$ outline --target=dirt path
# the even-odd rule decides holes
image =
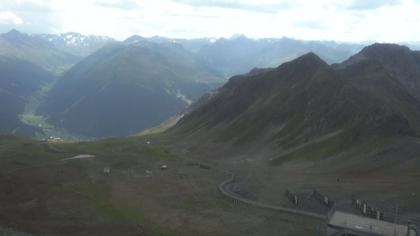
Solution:
[[[59,161],[65,161],[79,159],[84,159],[91,158],[95,157],[95,155],[87,154],[81,154],[68,158],[62,159]]]

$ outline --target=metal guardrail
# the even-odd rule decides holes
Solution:
[[[327,207],[331,209],[332,208],[335,206],[335,202],[332,200],[327,196],[322,194],[318,191],[317,190],[313,190],[313,197],[318,201]]]
[[[365,201],[363,201],[359,199],[352,198],[352,206],[356,209],[360,210],[361,214],[365,215],[365,216],[379,220],[384,220],[384,213],[375,208],[371,206]]]

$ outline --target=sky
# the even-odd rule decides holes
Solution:
[[[238,34],[242,34],[252,38],[283,37],[310,40],[332,40],[344,42],[362,42],[367,41],[390,42],[409,42],[420,41],[420,0],[82,0],[0,0],[0,32],[6,32],[13,28],[28,33],[53,33],[76,32],[89,35],[101,35],[108,36],[121,40],[135,34],[148,37],[157,35],[174,38],[228,37]]]

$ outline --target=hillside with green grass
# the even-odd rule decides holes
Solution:
[[[357,62],[330,66],[314,54],[310,53],[270,70],[256,70],[244,75],[234,77],[214,95],[182,119],[169,133],[186,137],[190,141],[190,146],[206,144],[210,145],[229,144],[242,150],[263,149],[269,147],[271,163],[284,163],[284,159],[292,159],[297,156],[310,159],[327,158],[347,151],[371,140],[381,140],[393,137],[420,137],[420,103],[400,80],[399,76],[392,73],[377,60],[361,60]],[[387,51],[387,45],[378,45],[383,51]]]

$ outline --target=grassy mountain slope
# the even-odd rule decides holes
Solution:
[[[206,72],[197,65],[191,54],[175,44],[168,44],[140,43],[131,45],[119,44],[109,45],[83,60],[66,73],[49,93],[46,103],[41,106],[40,113],[47,115],[51,123],[66,128],[71,132],[93,137],[100,137],[117,136],[133,134],[161,123],[168,118],[183,110],[191,101],[196,99],[221,81],[220,79]]]
[[[306,156],[310,158],[325,158],[360,145],[367,140],[383,139],[407,136],[418,137],[420,130],[420,104],[397,78],[376,60],[366,60],[340,66],[329,66],[315,54],[311,53],[270,70],[254,71],[248,74],[234,77],[206,102],[181,120],[171,131],[176,134],[186,135],[190,137],[193,143],[221,143],[228,142],[238,145],[243,149],[270,147],[272,159],[280,163],[298,150],[306,150]]]

